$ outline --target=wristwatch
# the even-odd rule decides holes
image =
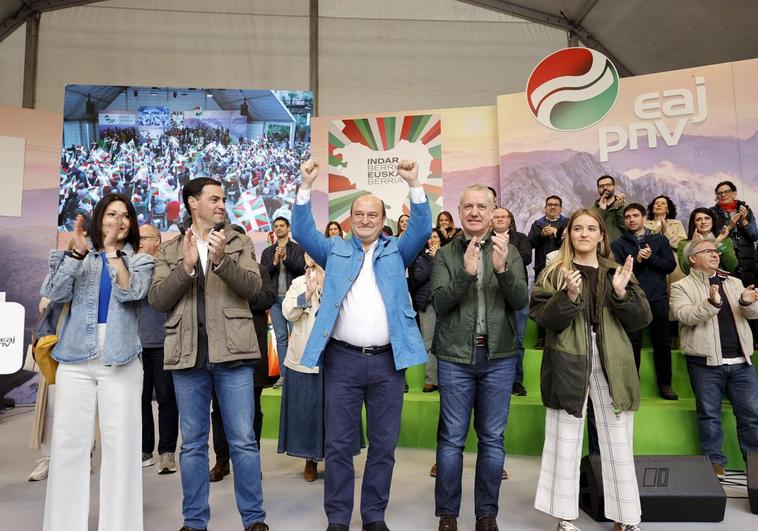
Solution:
[[[106,257],[109,259],[117,259],[127,255],[123,252],[124,251],[118,250],[112,252],[106,253]]]

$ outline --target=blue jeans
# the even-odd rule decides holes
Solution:
[[[438,374],[440,398],[440,416],[436,457],[438,470],[435,486],[436,514],[458,517],[461,503],[461,485],[464,447],[469,429],[472,408],[474,412],[474,426],[478,439],[475,484],[475,517],[496,516],[498,512],[498,501],[505,455],[504,438],[517,362],[517,356],[493,360],[488,359],[487,347],[477,347],[475,365],[438,360]]]
[[[525,327],[527,323],[529,309],[528,306],[515,312],[518,346],[518,360],[514,382],[515,383],[523,383],[523,372],[524,344]]]
[[[690,380],[695,396],[701,448],[703,453],[715,464],[726,465],[727,460],[722,451],[723,433],[721,421],[721,413],[722,397],[724,392],[732,406],[737,422],[737,432],[738,440],[744,459],[750,451],[758,451],[758,381],[754,367],[747,363],[733,365],[711,366],[705,365],[705,360],[686,356]]]
[[[283,296],[277,296],[276,302],[270,307],[270,316],[276,340],[277,352],[279,363],[280,373],[281,377],[285,375],[286,368],[284,364],[288,346],[288,340],[290,329],[290,324],[283,315],[282,308]]]
[[[210,517],[209,496],[209,472],[208,445],[210,425],[210,407],[212,391],[216,392],[229,445],[234,473],[234,486],[237,506],[244,526],[266,520],[262,505],[263,496],[260,475],[260,457],[253,427],[254,411],[253,366],[246,365],[230,368],[222,364],[208,364],[203,367],[173,372],[174,386],[180,417],[182,440],[180,455],[180,467],[183,496],[182,510],[185,526],[201,529],[206,529]]]

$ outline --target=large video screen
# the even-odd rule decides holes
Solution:
[[[225,192],[229,222],[241,225],[249,232],[270,231],[275,217],[290,217],[299,177],[299,165],[310,156],[310,121],[312,110],[312,92],[290,91],[67,85],[64,104],[64,126],[60,176],[59,231],[71,231],[78,215],[89,217],[95,204],[107,193],[118,192],[130,197],[137,213],[139,224],[152,224],[164,232],[178,231],[187,218],[181,195],[183,184],[197,177],[209,177],[219,181]]]

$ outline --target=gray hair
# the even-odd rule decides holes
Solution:
[[[713,235],[710,234],[705,237],[701,239],[697,240],[693,240],[686,244],[683,253],[684,258],[688,265],[692,264],[691,263],[690,258],[694,256],[697,252],[698,247],[705,243],[711,243],[717,247],[718,245]]]
[[[458,206],[459,210],[462,204],[462,200],[466,192],[472,191],[475,192],[485,192],[487,195],[489,206],[491,209],[495,209],[495,199],[494,195],[492,191],[489,187],[479,184],[472,184],[465,188],[463,192],[460,197]]]

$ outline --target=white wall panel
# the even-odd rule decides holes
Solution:
[[[26,25],[25,24],[17,29],[2,42],[0,44],[0,106],[21,107],[23,103],[23,79],[25,44]]]

